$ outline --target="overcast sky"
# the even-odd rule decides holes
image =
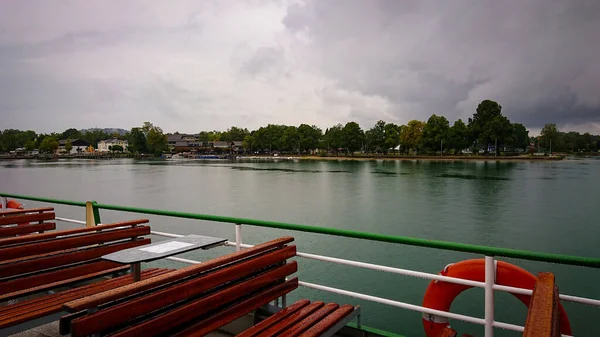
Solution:
[[[325,127],[354,120],[366,129],[380,119],[401,124],[413,119],[426,120],[432,113],[444,115],[451,121],[470,118],[481,99],[497,100],[511,121],[523,123],[535,133],[546,123],[555,123],[563,128],[600,133],[600,1],[559,0],[447,1],[399,0],[235,1],[231,0],[157,1],[42,1],[0,1],[0,128],[32,129],[42,132],[62,131],[67,128],[110,127],[130,128],[148,120],[168,131],[195,132],[237,125],[251,129],[270,123],[298,125],[303,122]]]

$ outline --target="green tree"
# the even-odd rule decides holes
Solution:
[[[421,139],[422,147],[433,151],[437,151],[440,147],[442,142],[446,144],[445,148],[449,147],[448,143],[449,135],[449,121],[444,117],[433,114],[428,120],[423,129]]]
[[[155,155],[160,155],[168,149],[168,141],[167,137],[163,132],[163,130],[159,127],[155,126],[150,123],[146,122],[144,125],[143,130],[146,126],[146,123],[150,124],[146,138],[146,145],[149,152]]]
[[[298,128],[299,137],[300,151],[304,152],[313,150],[317,148],[323,136],[322,130],[314,125],[310,126],[306,124],[301,124]]]
[[[124,150],[124,148],[120,145],[112,145],[109,149],[110,151],[119,152],[123,152]]]
[[[346,148],[347,153],[351,154],[357,151],[362,148],[364,141],[364,133],[357,122],[348,122],[342,130],[342,147]]]
[[[61,136],[61,139],[80,139],[82,136],[81,132],[79,130],[72,128],[71,128],[64,131]]]
[[[552,148],[556,149],[557,148],[561,147],[561,135],[556,125],[557,124],[545,124],[541,131],[540,140],[542,146],[548,150],[546,151],[552,152]]]
[[[400,136],[401,138],[401,144],[405,145],[406,149],[417,149],[421,142],[421,140],[423,129],[426,123],[421,121],[415,120],[411,120],[403,130]]]
[[[45,153],[52,153],[58,149],[59,145],[57,140],[53,137],[45,137],[43,141],[41,143],[39,147],[40,152]]]
[[[368,151],[381,152],[386,152],[386,124],[384,121],[380,120],[370,129],[365,132],[365,137],[366,147]]]
[[[323,141],[323,148],[327,148],[329,150],[333,149],[336,154],[338,149],[342,147],[343,140],[343,126],[340,124],[338,124],[326,130]]]
[[[496,102],[489,100],[484,100],[479,104],[473,117],[469,119],[469,128],[472,134],[473,138],[477,140],[480,146],[483,146],[486,152],[488,151],[488,145],[495,144],[497,140],[499,147],[507,138],[511,136],[512,130],[510,121],[502,115],[501,111],[502,107]]]
[[[467,148],[472,144],[469,138],[469,132],[468,128],[462,120],[458,119],[450,129],[449,132],[449,147],[454,149],[457,151],[461,151]]]
[[[142,129],[138,127],[135,127],[131,129],[128,140],[130,151],[136,153],[148,153],[146,142],[146,137]]]
[[[385,141],[383,146],[384,152],[385,153],[387,153],[389,149],[394,148],[399,145],[400,141],[400,139],[401,127],[393,123],[387,123],[385,126]]]
[[[242,147],[247,151],[253,151],[254,141],[254,140],[253,136],[249,134],[244,139],[242,143]]]
[[[30,152],[34,150],[35,148],[35,141],[31,140],[29,140],[25,143],[25,147],[26,151]]]
[[[231,128],[226,131],[228,132],[224,132],[222,136],[222,140],[227,141],[243,141],[246,136],[250,134],[248,130],[248,129],[232,126]]]
[[[522,149],[526,150],[529,145],[529,132],[523,124],[518,123],[514,123],[511,125],[512,129],[512,133],[510,138],[509,145],[517,149]]]
[[[64,149],[65,147],[65,152],[69,154],[70,154],[73,147],[71,142],[72,141],[68,140],[67,141],[65,144]]]
[[[295,126],[286,126],[281,138],[281,149],[284,151],[295,151],[293,150],[299,151],[300,141],[300,136],[298,130]]]

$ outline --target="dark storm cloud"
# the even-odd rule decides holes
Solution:
[[[299,36],[308,36],[310,43],[305,50],[308,61],[325,74],[337,80],[340,87],[386,98],[393,104],[393,113],[403,119],[417,118],[423,120],[433,113],[447,115],[451,120],[470,117],[479,101],[487,98],[497,100],[511,119],[535,128],[550,122],[560,124],[582,124],[600,121],[600,42],[600,1],[554,1],[542,0],[520,1],[314,1],[290,6],[284,22],[289,31]]]

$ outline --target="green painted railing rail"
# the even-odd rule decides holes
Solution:
[[[490,256],[497,256],[570,265],[600,268],[600,258],[585,257],[529,251],[516,249],[502,248],[435,240],[381,234],[315,226],[269,221],[232,217],[173,211],[115,205],[98,203],[96,207],[101,209],[155,215],[237,224],[255,226],[329,235],[414,246],[479,254]],[[18,199],[85,207],[85,202],[71,201],[4,193],[0,193],[0,196]]]

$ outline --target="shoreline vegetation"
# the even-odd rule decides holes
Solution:
[[[157,157],[178,154],[194,158],[201,156],[233,157],[252,155],[276,155],[329,156],[354,159],[359,158],[383,158],[447,160],[451,159],[472,160],[497,160],[501,157],[507,160],[538,160],[544,156],[553,161],[556,153],[580,154],[597,152],[600,147],[600,135],[585,133],[560,131],[555,124],[544,124],[539,137],[530,137],[527,128],[521,124],[512,122],[502,114],[502,108],[496,101],[484,100],[478,105],[474,114],[466,123],[459,119],[452,124],[445,116],[432,114],[427,121],[411,120],[405,126],[379,120],[370,128],[365,130],[355,121],[335,125],[323,130],[314,125],[302,124],[298,126],[270,124],[251,131],[245,128],[233,126],[226,131],[202,131],[196,134],[170,133],[165,134],[161,128],[148,122],[129,131],[113,129],[67,129],[63,133],[39,134],[32,130],[25,131],[10,129],[0,132],[0,154],[23,155],[41,154],[46,157],[63,154],[67,156],[73,155],[100,156],[99,151],[127,154],[135,157],[151,155]],[[116,130],[112,135],[106,131]],[[109,143],[118,145],[105,146]]]

